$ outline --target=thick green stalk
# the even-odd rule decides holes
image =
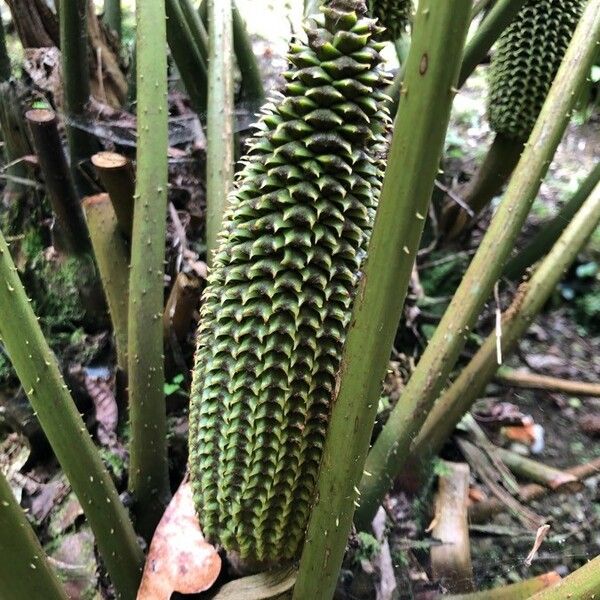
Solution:
[[[85,119],[86,110],[90,97],[90,81],[88,57],[87,12],[87,0],[61,0],[59,13],[60,27],[60,36],[65,115],[67,119],[67,135],[70,152],[71,166],[74,181],[80,195],[84,195],[92,191],[90,184],[80,171],[80,163],[88,159],[98,148],[97,140],[91,134],[77,126],[77,122]]]
[[[520,158],[524,145],[523,141],[511,138],[499,133],[495,135],[494,140],[481,166],[468,183],[462,193],[463,200],[471,208],[475,216],[488,205],[494,197],[498,196],[511,175]],[[460,235],[472,218],[463,208],[452,202],[445,208],[441,221],[441,227],[448,238],[452,239]]]
[[[446,600],[526,600],[536,593],[560,581],[560,576],[557,572],[552,571],[530,579],[504,586],[466,594],[452,594],[442,596]]]
[[[194,40],[197,45],[205,65],[208,65],[208,55],[209,51],[208,34],[205,25],[202,20],[198,11],[194,5],[193,0],[180,0],[180,5],[187,24]]]
[[[5,33],[2,18],[1,11],[0,13],[0,81],[3,82],[8,81],[11,77],[12,73],[10,57],[9,57],[6,44]]]
[[[463,347],[469,330],[474,324],[502,271],[505,262],[515,242],[566,127],[579,90],[584,82],[595,58],[600,27],[600,0],[590,0],[584,12],[531,135],[501,203],[460,285],[392,413],[369,454],[361,487],[361,506],[358,512],[358,524],[366,529],[382,499],[406,461],[412,440],[420,429],[446,381]]]
[[[121,0],[104,0],[104,12],[103,19],[106,24],[119,38],[121,38],[122,32],[122,15]]]
[[[535,317],[543,307],[567,267],[573,262],[600,220],[600,183],[595,189],[566,229],[551,251],[539,266],[530,280],[524,283],[517,293],[512,305],[503,315],[501,343],[504,357],[512,351]],[[456,425],[492,379],[498,368],[496,352],[497,339],[494,331],[486,340],[459,376],[436,402],[410,449],[409,461],[401,461],[416,467],[415,471],[425,468],[431,458],[436,455],[452,433]]]
[[[508,262],[504,270],[504,276],[514,280],[521,278],[525,271],[547,253],[597,184],[600,180],[600,161],[581,184],[579,188],[560,210],[556,216],[547,223],[543,224],[538,232],[524,249]]]
[[[4,191],[7,204],[19,202],[19,198],[27,193],[27,187],[17,180],[28,177],[27,169],[21,158],[31,153],[21,109],[18,83],[12,79],[11,64],[6,45],[4,26],[0,15],[0,126],[6,161],[10,164],[6,169],[7,182]]]
[[[442,150],[468,23],[470,0],[461,0],[451,3],[440,3],[435,0],[422,0],[417,11],[413,32],[413,41],[407,62],[403,95],[391,145],[387,168],[363,275],[357,292],[337,380],[337,398],[333,404],[312,512],[294,594],[295,599],[328,599],[332,597],[357,501],[357,489],[375,418],[382,380],[384,376],[428,208]]]
[[[472,38],[466,43],[459,78],[456,86],[460,89],[476,67],[480,63],[504,30],[512,20],[526,0],[500,0],[494,6]],[[402,67],[396,75],[387,92],[391,99],[389,107],[390,112],[393,116],[397,111],[404,73]]]
[[[479,64],[483,60],[487,53],[504,30],[508,26],[527,0],[498,0],[493,6],[489,13],[485,17],[475,33],[466,45],[457,87],[461,87]]]
[[[0,576],[3,597],[12,600],[28,600],[36,598],[43,598],[49,600],[66,600],[67,596],[54,573],[38,540],[22,509],[16,501],[12,491],[4,475],[0,471]]]
[[[201,38],[194,35],[182,7],[180,0],[166,0],[167,28],[167,38],[170,49],[194,109],[199,114],[205,114],[207,105],[207,89],[208,85],[207,74],[207,65],[200,48]]]
[[[138,529],[146,539],[150,538],[168,502],[170,495],[168,476],[166,428],[166,411],[164,393],[163,331],[161,318],[164,300],[164,267],[168,173],[167,151],[168,145],[167,75],[165,9],[164,0],[139,1],[136,13],[137,37],[137,108],[138,130],[137,170],[134,220],[132,233],[128,328],[129,348],[128,365],[131,432],[129,486],[134,496]]]
[[[105,294],[107,299],[115,337],[118,367],[126,374],[127,370],[127,334],[129,266],[129,251],[108,194],[104,193],[85,198],[83,206],[95,256]]]
[[[233,120],[234,108],[232,66],[233,55],[232,46],[232,0],[208,0],[209,22],[209,58],[207,128],[207,176],[206,180],[207,200],[206,235],[208,264],[212,262],[212,253],[215,247],[233,178]]]
[[[565,578],[556,585],[541,591],[531,597],[531,600],[592,600],[600,594],[600,555],[589,562],[584,566],[578,569]]]
[[[265,99],[265,94],[259,65],[254,52],[252,44],[247,32],[246,25],[234,1],[232,7],[233,29],[233,44],[238,66],[241,74],[242,82],[242,92],[245,99],[258,107],[264,103]]]
[[[44,337],[21,282],[4,238],[0,232],[0,306],[9,308],[2,311],[0,319],[0,336],[25,391],[58,460],[79,500],[92,529],[101,555],[113,582],[121,597],[127,599],[135,598],[140,577],[143,556],[130,521],[108,472],[104,466],[63,379],[57,362]]]

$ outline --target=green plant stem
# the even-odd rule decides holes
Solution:
[[[524,141],[512,139],[500,134],[496,134],[492,143],[481,166],[466,186],[462,195],[464,201],[476,215],[491,202],[493,198],[499,195],[517,165],[523,149]],[[443,213],[441,226],[449,239],[456,238],[466,227],[472,218],[464,209],[452,202]]]
[[[572,573],[554,586],[545,589],[530,597],[533,600],[593,600],[600,592],[600,555]]]
[[[333,404],[312,511],[294,593],[294,599],[330,599],[333,594],[358,498],[357,490],[375,419],[380,391],[426,216],[442,150],[470,12],[470,0],[440,3],[435,0],[421,0],[413,27],[413,40],[407,61],[405,87],[391,145],[387,168],[362,279],[359,284],[338,375],[337,397]]]
[[[600,180],[600,161],[584,180],[579,188],[560,210],[556,216],[547,223],[543,224],[525,248],[507,263],[503,275],[513,280],[519,280],[528,268],[542,258],[551,248],[567,225],[579,209],[585,200]]]
[[[199,12],[195,7],[192,0],[179,0],[182,11],[193,38],[198,47],[201,56],[206,66],[208,63],[208,58],[209,48],[208,35],[206,27],[201,18]]]
[[[164,370],[162,317],[164,297],[164,266],[168,177],[167,80],[165,13],[165,0],[138,3],[136,13],[137,39],[138,141],[135,207],[131,248],[128,329],[129,347],[128,366],[131,433],[129,486],[134,496],[137,530],[149,540],[170,498],[168,474],[166,428],[166,410],[164,394]]]
[[[504,30],[512,21],[527,0],[498,0],[493,6],[489,13],[485,17],[473,36],[467,43],[465,49],[460,73],[458,81],[458,88],[462,87],[465,82],[475,69],[485,57],[487,53]]]
[[[38,540],[22,509],[17,502],[4,475],[0,471],[0,576],[3,597],[12,600],[28,600],[38,598],[50,600],[67,600],[67,596],[54,573]]]
[[[206,112],[208,83],[207,76],[207,65],[199,46],[200,36],[194,36],[179,0],[166,0],[167,28],[167,38],[171,52],[191,101],[193,107],[197,114],[201,115]]]
[[[118,153],[105,151],[95,154],[91,159],[102,184],[109,194],[121,231],[130,241],[132,232],[134,207],[135,183],[135,173],[131,161],[126,157]]]
[[[369,454],[365,469],[370,475],[365,475],[361,484],[361,504],[358,514],[358,523],[363,529],[368,526],[378,506],[407,459],[411,442],[420,429],[446,381],[463,347],[468,332],[474,324],[502,271],[505,262],[515,242],[566,127],[579,90],[586,79],[596,54],[598,36],[600,32],[600,0],[591,0],[586,7],[519,163],[515,171],[502,201],[462,281],[399,400]]]
[[[449,600],[527,600],[534,594],[539,591],[555,584],[561,580],[560,576],[557,572],[553,571],[532,578],[508,585],[468,594],[444,595],[443,598]]]
[[[0,318],[0,336],[18,376],[57,458],[79,500],[93,531],[100,553],[120,597],[127,599],[135,598],[141,575],[143,556],[130,521],[108,472],[104,466],[63,379],[57,362],[44,337],[21,282],[4,238],[0,232],[0,306],[10,308],[2,311]]]
[[[556,491],[567,489],[570,487],[581,489],[581,485],[573,475],[561,470],[523,456],[515,452],[501,448],[494,448],[494,451],[502,461],[513,473],[530,481],[538,483]]]
[[[232,7],[233,29],[233,44],[238,66],[241,74],[242,82],[242,93],[244,98],[252,104],[258,107],[264,103],[265,99],[265,94],[260,70],[244,20],[234,1]]]
[[[503,315],[501,343],[503,357],[512,351],[537,314],[542,308],[567,267],[573,262],[600,220],[600,184],[598,184],[545,259],[539,266],[529,281],[524,283],[518,291],[512,305]],[[452,433],[456,425],[491,380],[498,368],[496,352],[497,339],[494,333],[488,336],[478,351],[456,379],[435,403],[411,448],[408,463],[425,468],[431,458],[436,455]]]
[[[5,82],[11,79],[12,73],[11,63],[9,55],[7,50],[4,26],[2,19],[1,11],[0,14],[0,82]]]
[[[128,249],[108,194],[104,193],[89,197],[84,200],[83,206],[95,256],[105,294],[107,299],[115,336],[118,367],[127,374],[127,357],[128,339],[127,334],[129,266]]]
[[[118,37],[120,39],[122,35],[122,15],[121,0],[104,0],[104,12],[103,19],[106,24]]]
[[[83,255],[91,251],[90,240],[78,197],[64,153],[58,130],[58,121],[55,113],[49,109],[34,109],[27,111],[25,117],[29,125],[40,169],[44,177],[47,194],[58,224],[59,236],[66,244],[69,252],[78,255]]]
[[[67,120],[67,136],[70,153],[70,161],[73,177],[78,193],[82,196],[92,192],[90,184],[80,171],[80,164],[88,159],[98,149],[98,143],[94,136],[77,126],[77,122],[85,119],[86,110],[90,97],[90,81],[88,56],[87,9],[87,0],[61,0],[59,13],[60,29],[60,37],[64,99],[64,109]]]
[[[209,22],[209,76],[207,123],[207,176],[206,180],[207,210],[206,224],[207,256],[210,266],[227,201],[227,197],[233,181],[233,119],[234,109],[232,67],[232,7],[231,0],[208,0]]]

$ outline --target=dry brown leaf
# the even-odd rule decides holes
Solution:
[[[136,600],[168,600],[173,592],[188,594],[199,593],[210,588],[218,577],[221,567],[221,559],[214,547],[205,541],[195,512],[190,484],[184,481],[176,492],[157,527],[150,546],[138,594]]]
[[[527,566],[531,566],[532,562],[536,555],[542,543],[546,537],[550,529],[550,524],[545,524],[538,528],[533,546],[530,552],[524,561]]]

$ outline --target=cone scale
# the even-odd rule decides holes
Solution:
[[[333,0],[306,28],[308,42],[291,44],[284,93],[265,105],[229,203],[203,302],[195,362],[190,415],[190,469],[195,501],[204,532],[210,540],[248,560],[270,564],[297,557],[302,543],[314,491],[341,352],[360,266],[365,254],[382,178],[380,167],[389,117],[382,107],[387,80],[380,69],[380,27],[367,16],[363,0]]]

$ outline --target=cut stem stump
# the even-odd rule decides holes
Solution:
[[[123,155],[113,152],[104,151],[93,155],[91,159],[101,181],[109,195],[120,227],[127,239],[131,239],[133,223],[135,184],[135,173],[130,160]]]
[[[87,228],[79,201],[64,153],[58,130],[56,114],[52,110],[46,109],[33,109],[26,112],[25,116],[31,132],[40,168],[45,180],[47,194],[57,221],[59,232],[59,239],[63,239],[67,245],[70,252],[79,255],[88,253],[91,249]]]
[[[127,373],[127,354],[128,340],[127,333],[129,268],[128,249],[109,198],[108,194],[104,193],[89,197],[84,200],[83,206],[102,283],[107,299],[115,337],[117,354],[117,363],[123,373]]]
[[[442,466],[443,473],[438,480],[438,492],[435,499],[435,506],[434,525],[432,531],[433,538],[442,541],[441,545],[431,546],[431,561],[433,577],[452,593],[472,592],[474,588],[473,583],[473,572],[471,560],[467,511],[470,470],[467,464],[449,462],[443,461]]]

